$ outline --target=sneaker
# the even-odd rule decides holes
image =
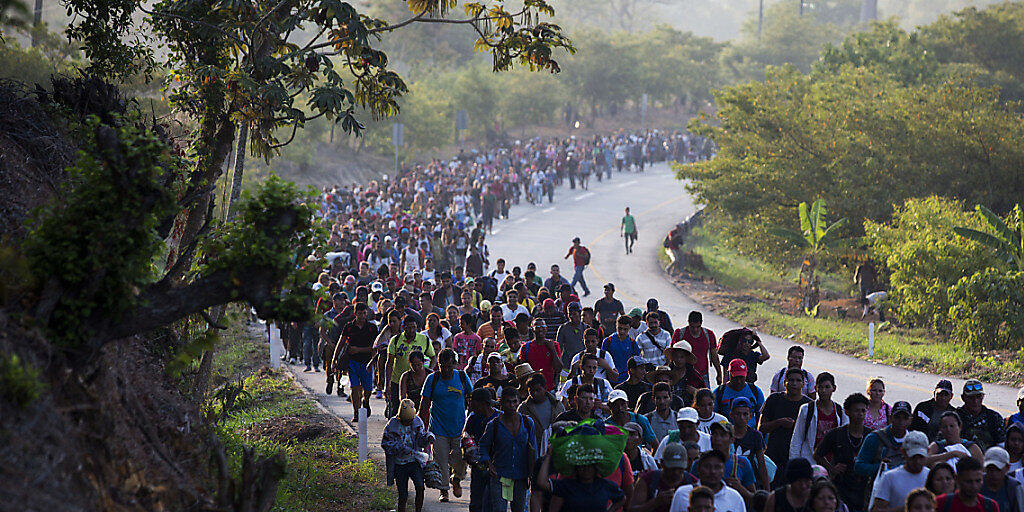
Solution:
[[[383,399],[383,393],[381,389],[377,389],[376,392],[376,398],[379,399]]]
[[[314,372],[317,373],[319,373],[321,371],[319,367],[315,366],[314,368]]]
[[[446,490],[441,490],[440,493],[439,498],[439,502],[445,503],[449,502],[449,500],[448,495]]]
[[[332,393],[333,387],[333,383],[332,381],[328,381],[326,385],[326,394],[329,395]]]
[[[358,415],[354,415],[352,421],[352,423],[359,423],[359,419]]]
[[[344,386],[343,386],[339,384],[337,392],[337,396],[345,397],[349,396],[345,393],[344,389]]]
[[[289,364],[294,365],[296,364],[296,358],[293,357],[289,359]]]
[[[305,373],[310,373],[313,371],[311,367],[310,366],[306,366],[306,368],[302,371]]]

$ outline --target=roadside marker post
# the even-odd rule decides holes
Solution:
[[[367,458],[367,409],[360,407],[358,410],[358,417],[359,421],[358,428],[358,461],[363,463]]]
[[[870,322],[868,326],[868,345],[869,357],[873,357],[874,348],[875,342],[875,326],[874,322]]]
[[[270,350],[270,364],[273,369],[279,369],[281,361],[280,357],[281,355],[280,348],[283,348],[280,336],[280,332],[276,325],[272,325],[269,321],[266,325],[267,325]]]

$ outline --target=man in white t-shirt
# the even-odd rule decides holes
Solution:
[[[726,455],[716,449],[702,453],[697,462],[697,476],[700,481],[700,485],[707,487],[714,492],[714,512],[746,512],[746,504],[739,492],[725,485],[724,480],[724,472]],[[687,512],[689,508],[689,497],[695,485],[691,484],[681,486],[675,491],[670,508],[670,512]]]
[[[522,305],[518,303],[518,292],[514,290],[509,290],[506,294],[506,302],[499,307],[502,313],[503,320],[507,322],[513,321],[518,314],[523,313],[529,315],[529,311]]]
[[[901,449],[906,459],[903,465],[885,472],[881,476],[877,486],[877,493],[870,512],[903,512],[906,498],[911,491],[925,486],[929,470],[925,465],[925,460],[929,443],[927,436],[923,432],[911,431],[905,435]]]
[[[698,412],[693,407],[687,407],[679,410],[676,415],[676,421],[678,430],[670,431],[660,442],[653,457],[660,462],[666,446],[670,443],[679,443],[684,444],[688,442],[697,442],[700,452],[706,452],[711,450],[711,439],[710,435],[697,429],[699,418]]]

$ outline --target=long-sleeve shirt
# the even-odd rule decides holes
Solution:
[[[877,474],[881,462],[886,459],[899,464],[889,463],[889,470],[903,464],[902,458],[899,454],[899,449],[902,444],[894,439],[889,427],[869,433],[866,437],[855,460],[854,470],[858,474],[872,478]]]
[[[528,416],[520,414],[521,421],[518,431],[514,434],[507,429],[500,416],[496,417],[487,424],[479,446],[481,463],[492,462],[499,477],[515,479],[526,479],[533,462],[529,459],[531,451],[536,452],[536,438],[533,433],[534,425],[533,420]]]

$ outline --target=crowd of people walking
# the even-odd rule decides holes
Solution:
[[[612,282],[603,284],[601,297],[591,301],[585,276],[592,254],[579,238],[565,237],[573,275],[563,274],[560,260],[540,270],[535,262],[508,262],[489,251],[486,241],[495,219],[509,218],[511,204],[552,201],[555,186],[588,187],[592,177],[602,181],[665,160],[690,161],[708,157],[703,140],[689,134],[649,132],[583,139],[529,140],[414,166],[389,179],[323,190],[322,213],[331,231],[328,247],[306,264],[328,263],[312,286],[318,298],[316,322],[281,326],[289,360],[309,371],[327,371],[327,393],[345,394],[346,381],[355,422],[361,409],[389,418],[380,443],[386,455],[388,480],[398,486],[397,510],[406,510],[412,482],[415,510],[421,510],[429,487],[442,502],[468,492],[471,512],[628,510],[634,512],[1024,512],[1024,388],[1017,397],[1018,412],[1005,418],[985,404],[984,384],[970,379],[957,391],[947,379],[935,383],[933,398],[917,405],[887,394],[883,379],[866,379],[864,392],[837,397],[835,376],[804,369],[804,349],[794,344],[777,367],[760,370],[773,359],[752,329],[737,329],[717,335],[705,326],[699,311],[674,319],[651,297],[644,308],[625,309]],[[637,222],[626,207],[619,231],[628,255],[637,237]],[[624,437],[620,447],[562,440],[585,431],[597,439]],[[385,399],[385,411],[370,411],[372,395]]]

